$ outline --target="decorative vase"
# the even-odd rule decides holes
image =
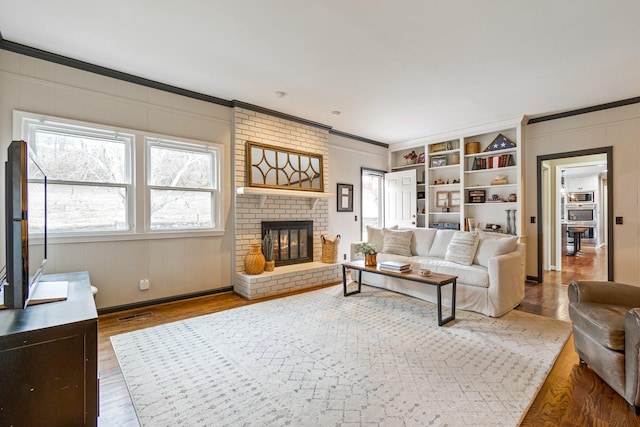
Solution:
[[[512,226],[511,230],[513,235],[517,235],[516,224],[516,209],[512,210]]]
[[[377,264],[377,253],[372,253],[374,254],[365,254],[365,266],[376,266]]]
[[[245,273],[251,275],[255,275],[260,274],[264,271],[265,265],[265,260],[264,256],[261,251],[261,243],[253,243],[249,245],[250,247],[249,251],[245,257],[244,261],[244,265]]]
[[[408,165],[412,165],[417,163],[417,159],[415,158],[411,158],[406,160],[407,164]]]
[[[510,214],[511,210],[509,209],[506,210],[507,226],[506,234],[512,234],[511,222],[511,218]]]
[[[266,272],[270,272],[274,271],[275,267],[275,261],[271,260],[273,261],[265,261],[264,271]]]

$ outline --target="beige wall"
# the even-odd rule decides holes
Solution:
[[[537,251],[538,245],[537,224],[531,224],[528,218],[537,216],[537,197],[536,180],[537,156],[608,146],[613,146],[613,216],[623,216],[624,224],[613,226],[614,240],[614,280],[640,285],[640,207],[638,193],[640,185],[640,104],[627,106],[540,123],[527,126],[525,149],[525,157],[527,174],[525,178],[527,252],[526,275],[537,277]]]
[[[331,170],[328,191],[335,193],[338,183],[352,184],[354,189],[353,204],[353,212],[337,212],[337,198],[329,198],[329,234],[342,236],[338,251],[339,259],[343,260],[345,255],[349,257],[350,243],[359,241],[361,237],[361,189],[360,179],[362,167],[386,171],[388,163],[388,152],[386,148],[347,138],[333,134],[329,134],[329,156],[331,160]]]
[[[89,270],[93,284],[100,288],[96,301],[99,308],[115,306],[232,286],[231,261],[233,246],[232,185],[230,177],[232,151],[231,147],[232,111],[228,108],[132,84],[5,51],[0,51],[0,160],[6,160],[6,150],[12,138],[12,110],[19,110],[174,136],[224,144],[223,201],[225,235],[221,237],[208,237],[51,244],[47,273]],[[148,291],[140,291],[138,287],[139,279],[149,278],[151,286]],[[0,227],[1,242],[4,242],[4,227]],[[4,225],[4,207],[0,221]],[[0,249],[4,260],[4,243]],[[0,190],[4,193],[4,184]]]

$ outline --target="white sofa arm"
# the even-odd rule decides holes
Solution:
[[[492,307],[494,312],[489,314],[490,316],[499,317],[512,309],[520,303],[524,297],[525,293],[525,266],[524,245],[519,243],[515,251],[510,253],[490,258],[488,261],[488,271],[490,280],[488,292],[489,306]]]
[[[359,244],[364,242],[354,242],[350,244],[350,261],[361,260],[365,257],[361,254],[357,254],[356,248]]]

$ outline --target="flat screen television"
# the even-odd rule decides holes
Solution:
[[[26,309],[30,296],[37,285],[44,271],[47,260],[47,180],[45,174],[30,151],[26,141],[13,141],[8,148],[8,159],[5,166],[6,271],[6,280],[3,291],[4,307]],[[38,237],[37,241],[30,242],[30,235]]]

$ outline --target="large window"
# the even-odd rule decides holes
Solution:
[[[362,202],[361,206],[362,240],[367,242],[367,226],[378,228],[383,227],[384,223],[384,172],[376,170],[366,169],[361,169]]]
[[[20,138],[25,139],[48,177],[48,231],[51,236],[166,235],[172,232],[221,231],[221,216],[219,186],[220,157],[222,148],[218,145],[157,136],[142,132],[116,129],[105,126],[15,112],[16,125],[20,127]]]

